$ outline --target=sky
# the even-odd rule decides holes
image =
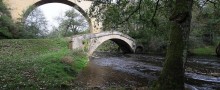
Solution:
[[[59,3],[48,3],[50,4],[45,4],[38,7],[36,8],[39,8],[43,13],[48,22],[48,28],[49,30],[52,29],[52,26],[58,27],[58,23],[55,18],[59,16],[64,16],[65,11],[72,9],[74,7],[69,6],[65,4]]]
[[[48,22],[48,29],[51,30],[52,28],[52,26],[58,27],[58,23],[56,19],[55,18],[60,16],[64,16],[65,12],[66,11],[71,9],[74,8],[70,6],[65,4],[59,3],[47,3],[49,4],[45,4],[38,7],[36,8],[39,8],[43,13]],[[113,0],[113,2],[115,2],[118,0]],[[77,10],[75,11],[79,13]]]

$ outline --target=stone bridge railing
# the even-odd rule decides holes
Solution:
[[[75,35],[71,37],[74,38],[79,38],[80,37],[86,39],[98,38],[99,37],[113,35],[118,35],[126,38],[130,40],[135,42],[135,39],[134,39],[127,35],[117,31],[107,31],[98,33],[91,34],[93,33],[87,34]]]

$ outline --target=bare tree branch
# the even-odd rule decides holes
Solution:
[[[129,15],[126,19],[119,23],[120,24],[122,24],[130,19],[132,15],[133,15],[141,8],[141,4],[143,0],[140,0],[138,4],[138,5],[134,11],[130,14]]]
[[[200,7],[204,7],[207,3],[211,3],[214,4],[215,7],[216,3],[217,2],[210,0],[207,0],[203,2],[205,3]]]
[[[157,0],[156,5],[153,16],[152,16],[151,20],[152,24],[156,27],[156,25],[157,27],[156,22],[154,22],[154,18],[156,15],[158,8],[160,0]]]

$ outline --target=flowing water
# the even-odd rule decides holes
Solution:
[[[76,87],[80,88],[99,89],[113,89],[117,88],[128,89],[138,89],[145,90],[150,88],[157,79],[161,70],[162,70],[162,66],[164,61],[164,57],[162,56],[158,56],[138,54],[127,54],[123,55],[123,54],[100,53],[99,53],[96,53],[91,57],[88,65],[78,76],[75,82]],[[189,57],[187,63],[186,62],[185,84],[186,88],[188,88],[192,90],[220,90],[220,59],[215,57]]]

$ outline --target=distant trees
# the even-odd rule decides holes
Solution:
[[[75,9],[67,10],[64,15],[65,16],[59,16],[56,18],[54,19],[57,19],[58,27],[54,26],[50,26],[48,24],[48,22],[45,17],[41,10],[38,8],[36,8],[29,14],[24,23],[20,23],[20,38],[52,38],[63,37],[67,37],[81,33],[86,33],[88,30],[88,25],[84,17],[75,11]],[[53,29],[51,30],[49,30],[49,26],[50,27]]]
[[[217,41],[220,35],[220,27],[219,29],[220,23],[220,16],[219,18],[220,13],[219,8],[220,10],[220,2],[217,0],[204,0],[203,2],[199,0],[193,3],[195,3],[195,4],[193,8],[193,12],[192,25],[191,29],[192,27],[191,38],[193,42],[194,40],[194,45],[199,46],[204,45],[215,45],[220,41]],[[195,45],[197,44],[195,43],[199,43],[200,44]]]
[[[49,30],[49,27],[48,22],[45,17],[43,13],[39,8],[29,9],[27,9],[32,11],[27,11],[25,12],[30,12],[28,16],[26,17],[25,17],[27,13],[24,13],[23,18],[20,18],[17,23],[16,21],[15,24],[11,17],[9,10],[3,2],[4,1],[0,0],[0,39],[9,38],[27,38],[25,39],[33,38],[37,38],[56,37],[67,37],[78,34],[84,33],[88,33],[89,31],[88,27],[89,27],[87,22],[85,18],[81,15],[74,10],[76,9],[73,9],[66,11],[64,16],[62,16],[58,17],[58,21],[59,25],[58,27],[52,26],[52,29],[54,30]]]
[[[9,38],[14,38],[16,37],[15,33],[16,35],[16,31],[15,26],[12,20],[9,10],[3,2],[3,0],[0,0],[0,39]]]
[[[51,31],[50,36],[55,37],[58,35],[59,36],[63,37],[67,37],[81,33],[85,33],[88,32],[88,24],[84,17],[75,11],[75,9],[71,9],[71,10],[66,11],[64,16],[61,16],[57,17],[58,22],[59,20],[59,24],[58,28],[54,27],[52,33]]]
[[[47,21],[42,11],[38,8],[35,9],[29,14],[24,23],[21,23],[22,25],[20,32],[20,38],[43,38],[47,36],[48,32],[48,28]]]

